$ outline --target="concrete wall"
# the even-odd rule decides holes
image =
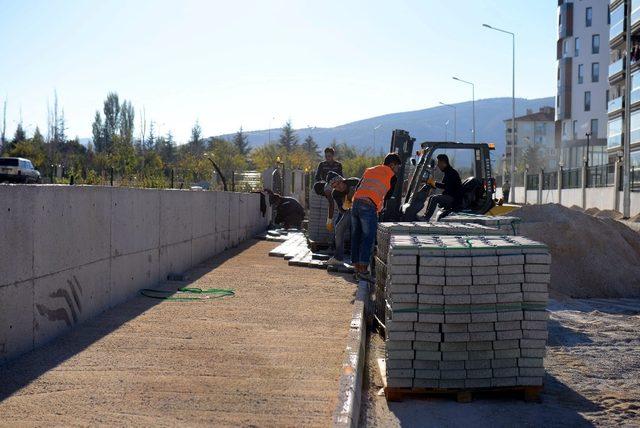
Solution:
[[[0,185],[0,364],[49,340],[85,320],[135,295],[139,289],[150,286],[166,278],[168,273],[179,273],[210,257],[236,245],[266,227],[268,220],[260,213],[260,194],[201,191],[138,189],[85,186],[40,186]]]
[[[610,210],[614,209],[620,212],[622,211],[623,192],[618,191],[618,202],[616,206],[616,192],[613,186],[608,187],[590,188],[584,189],[586,202],[583,205],[583,189],[579,188],[575,189],[563,189],[561,196],[561,205],[570,207],[575,205],[586,209],[591,208],[597,208],[601,210]],[[640,192],[631,192],[631,205],[630,214],[632,217],[640,213]],[[542,203],[557,203],[559,194],[557,190],[542,190]],[[515,190],[516,203],[524,204],[524,187],[516,187]],[[537,203],[537,190],[527,190],[527,204],[533,204]]]

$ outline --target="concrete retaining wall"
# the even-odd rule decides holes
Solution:
[[[591,208],[597,208],[601,210],[609,210],[613,209],[622,212],[623,192],[619,191],[616,204],[616,191],[614,187],[582,188],[569,189],[563,189],[561,195],[561,204],[568,207],[575,206],[581,207],[586,209]],[[557,190],[543,190],[540,203],[557,203],[559,195]],[[634,216],[640,213],[640,192],[631,192],[631,198],[630,215]],[[527,204],[534,204],[538,203],[537,196],[539,191],[535,190],[527,190]],[[515,193],[516,203],[524,203],[524,187],[515,187]],[[583,204],[583,190],[585,194],[585,200]]]
[[[268,220],[260,213],[260,194],[199,191],[141,189],[83,186],[40,186],[0,185],[0,364],[48,341],[79,323],[135,295],[139,289],[150,286],[166,278],[169,272],[179,273],[204,260],[238,244],[266,227]]]

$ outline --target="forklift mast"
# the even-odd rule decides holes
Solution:
[[[407,164],[413,155],[413,147],[415,140],[407,131],[396,129],[392,133],[390,152],[396,153],[400,156],[402,163],[397,175],[397,180],[392,195],[385,205],[385,208],[382,214],[382,221],[398,221],[400,216],[400,212],[402,201],[403,185]]]

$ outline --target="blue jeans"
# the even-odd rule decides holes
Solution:
[[[345,244],[351,234],[351,211],[345,211],[347,212],[337,214],[334,224],[335,236],[335,252],[334,256],[337,260],[344,261],[344,252]]]
[[[378,215],[375,207],[356,199],[353,204],[351,212],[351,244],[352,262],[368,265],[370,261],[377,231]]]

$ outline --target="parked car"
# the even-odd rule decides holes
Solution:
[[[12,157],[2,157],[0,160],[0,182],[27,183],[39,183],[41,178],[39,171],[35,169],[30,160],[22,158]]]

